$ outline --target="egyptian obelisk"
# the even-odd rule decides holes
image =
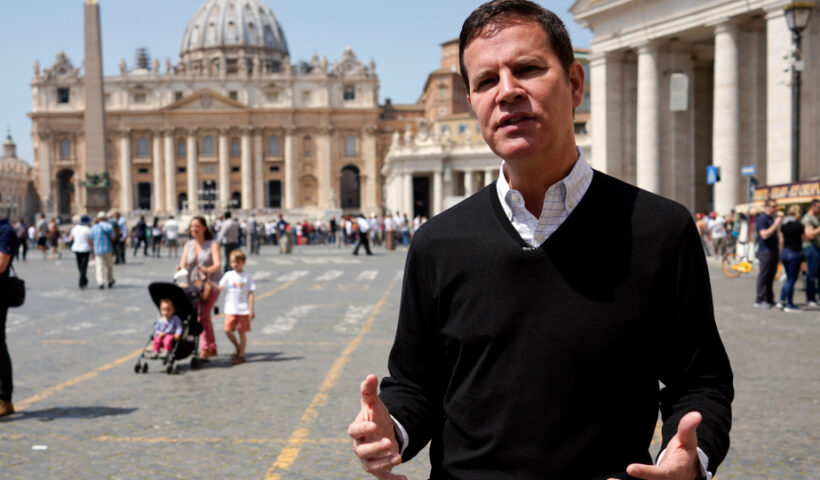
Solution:
[[[109,191],[110,183],[108,178],[105,151],[105,122],[100,23],[99,5],[96,0],[85,0],[85,57],[84,61],[85,73],[84,83],[85,89],[85,106],[84,125],[85,147],[85,183],[86,189],[85,210],[92,214],[109,208]]]

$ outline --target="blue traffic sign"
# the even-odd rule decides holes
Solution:
[[[710,165],[711,166],[707,166],[706,173],[706,178],[707,184],[712,185],[720,181],[720,171],[719,167],[714,166]]]
[[[741,175],[744,176],[752,176],[756,175],[756,166],[752,164],[753,165],[743,165],[741,168]]]

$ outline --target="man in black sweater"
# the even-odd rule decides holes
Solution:
[[[413,457],[430,441],[431,479],[603,479],[607,478],[684,479],[710,478],[727,453],[731,420],[732,372],[714,321],[708,272],[696,227],[685,207],[592,170],[575,145],[572,116],[583,97],[584,71],[574,59],[569,38],[561,21],[551,12],[525,0],[499,0],[482,5],[466,20],[460,36],[461,71],[485,141],[504,160],[498,181],[436,217],[417,232],[408,253],[397,332],[380,396],[375,375],[368,376],[361,386],[361,409],[348,431],[365,470],[382,479],[402,479],[391,468]],[[659,409],[663,420],[661,454],[653,466],[649,450]],[[610,239],[605,250],[599,248],[601,231]]]

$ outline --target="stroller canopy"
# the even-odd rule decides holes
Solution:
[[[193,311],[191,300],[183,289],[179,286],[173,283],[163,282],[154,282],[149,285],[149,292],[154,303],[159,308],[159,301],[167,297],[173,303],[176,315],[183,319],[188,317]]]

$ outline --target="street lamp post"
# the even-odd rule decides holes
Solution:
[[[804,65],[801,49],[801,34],[808,24],[810,19],[813,6],[813,2],[793,2],[785,7],[785,16],[788,26],[792,33],[792,48],[790,59],[792,79],[792,113],[791,126],[792,134],[791,157],[791,174],[793,183],[799,181],[800,139],[800,108],[801,86],[801,75]]]

